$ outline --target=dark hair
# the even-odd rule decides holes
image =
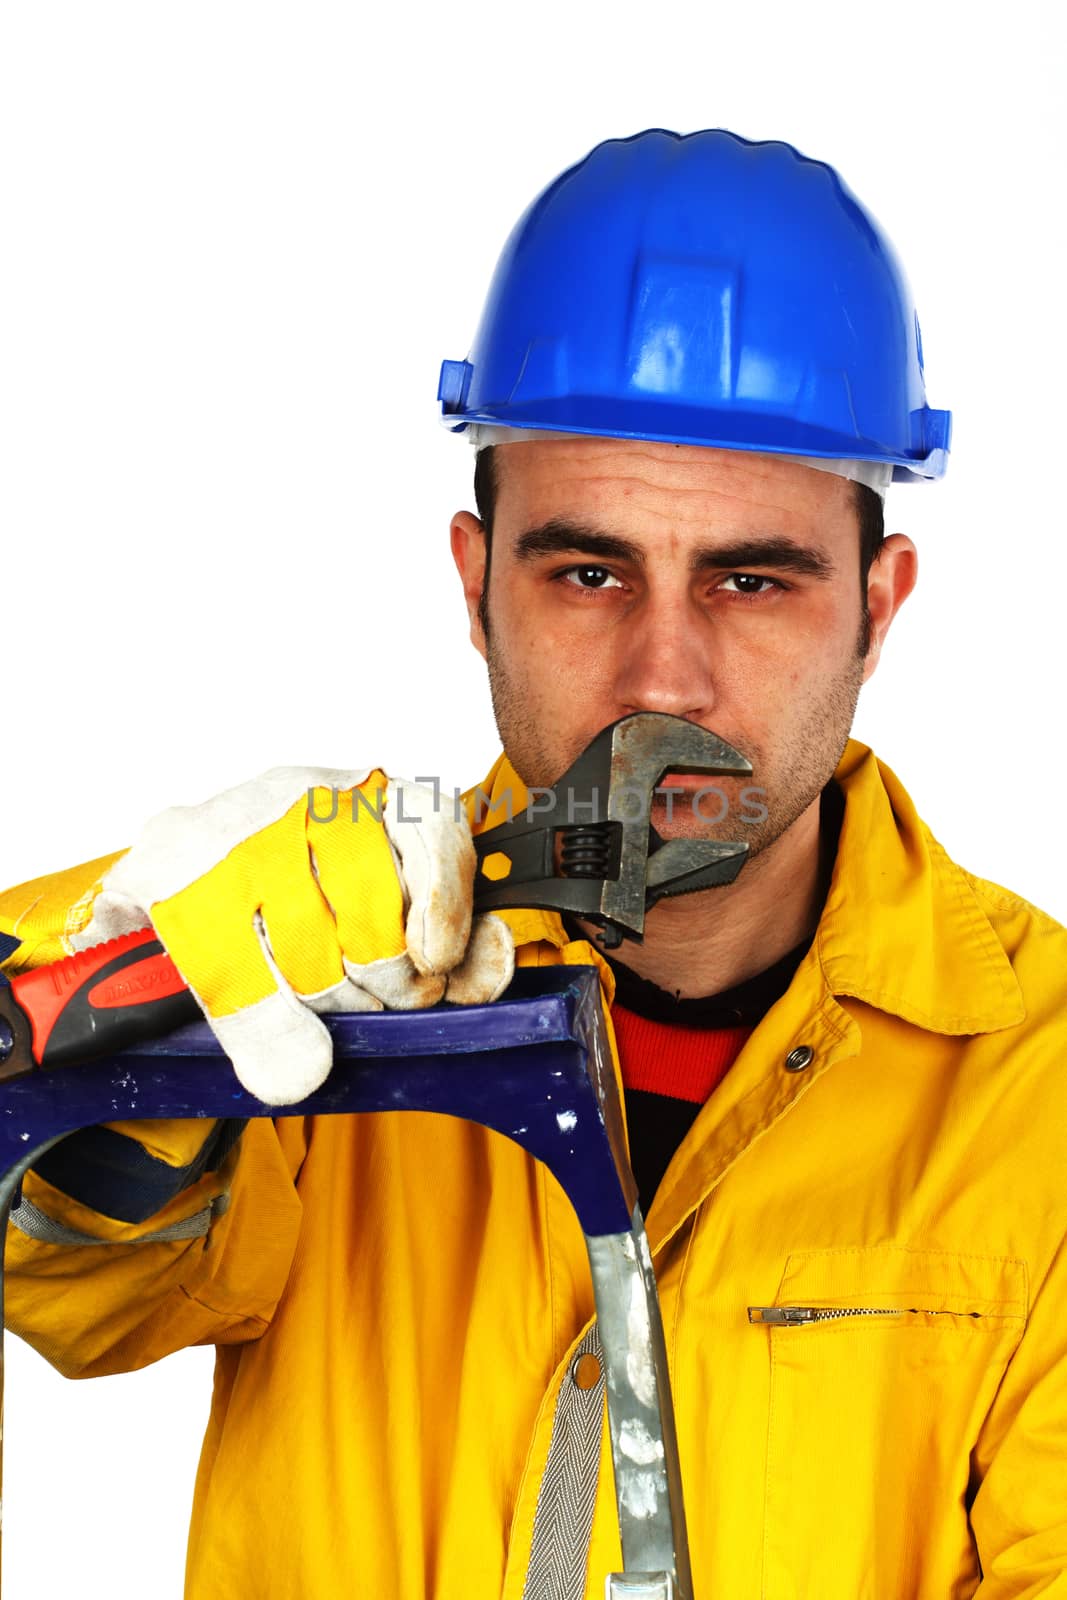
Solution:
[[[495,462],[496,446],[489,446],[478,451],[476,456],[474,480],[474,492],[478,516],[485,530],[486,556],[483,584],[478,607],[478,614],[483,633],[488,640],[489,633],[488,594],[489,588],[493,524],[498,488],[498,482]]]
[[[866,656],[870,642],[870,620],[866,602],[867,583],[870,569],[885,541],[884,509],[882,499],[874,490],[860,483],[853,483],[854,502],[859,524],[859,552],[861,593],[863,597],[863,622],[860,654]],[[478,515],[486,533],[486,559],[484,579],[478,614],[485,636],[489,634],[488,597],[493,525],[498,488],[494,445],[480,450],[475,462],[474,493]]]

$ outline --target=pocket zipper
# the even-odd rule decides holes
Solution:
[[[965,1315],[978,1318],[981,1314],[977,1312],[965,1313],[939,1312],[928,1308],[821,1308],[790,1306],[751,1306],[747,1308],[749,1323],[794,1326],[851,1317],[870,1316],[896,1316],[911,1312],[920,1312],[927,1315]]]

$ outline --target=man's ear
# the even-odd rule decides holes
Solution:
[[[479,518],[467,511],[459,511],[452,519],[450,530],[451,550],[461,580],[469,617],[471,641],[484,660],[488,652],[480,615],[480,606],[484,585],[487,553],[485,529]]]
[[[876,669],[884,640],[895,615],[915,586],[918,574],[918,553],[913,542],[904,534],[896,533],[889,536],[872,564],[868,578],[867,601],[870,618],[870,641],[862,681],[866,683]]]

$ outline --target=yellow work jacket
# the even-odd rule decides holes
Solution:
[[[697,1600],[1002,1600],[1067,1595],[1066,929],[1015,895],[961,870],[932,837],[895,775],[853,739],[835,774],[846,800],[836,861],[817,932],[787,991],[758,1025],[677,1151],[647,1217],[669,1353]],[[549,1173],[501,1135],[445,1117],[408,1113],[253,1120],[224,1161],[143,1224],[116,1223],[30,1174],[22,1203],[35,1227],[8,1230],[8,1324],[71,1377],[133,1370],[191,1343],[217,1345],[215,1393],[195,1491],[186,1592],[190,1600],[314,1600],[353,1595],[404,1600],[525,1600],[565,1594],[597,1600],[620,1559],[601,1387],[575,1382],[576,1356],[596,1346],[585,1242],[566,1197]],[[22,941],[8,967],[60,954],[65,913],[99,873],[98,864],[0,897],[0,928]],[[588,943],[570,942],[557,916],[532,911],[509,914],[522,965],[599,961]],[[160,1159],[181,1166],[204,1139],[203,1123],[124,1124]],[[543,1590],[527,1578],[541,1497],[540,1541],[560,1539],[561,1588]],[[554,1432],[585,1474],[555,1501],[540,1493]],[[750,1321],[749,1307],[831,1308],[842,1315],[795,1326]],[[588,1549],[567,1552],[566,1526],[598,1478]],[[502,759],[485,787],[521,786]],[[785,1070],[798,1045],[813,1052],[805,1070]]]

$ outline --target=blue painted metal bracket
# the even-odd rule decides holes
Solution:
[[[642,1593],[687,1600],[691,1592],[676,1443],[658,1302],[636,1191],[626,1155],[621,1110],[603,1022],[598,975],[593,967],[520,968],[505,997],[489,1006],[437,1006],[421,1012],[324,1015],[334,1043],[335,1067],[323,1087],[298,1104],[281,1108],[264,1104],[242,1088],[208,1024],[196,1023],[98,1062],[30,1074],[5,1084],[0,1092],[0,1229],[23,1174],[57,1141],[80,1128],[117,1120],[347,1114],[371,1111],[435,1111],[475,1122],[509,1137],[551,1170],[575,1207],[589,1250],[601,1334],[624,1561],[627,1571],[657,1584]],[[661,1453],[636,1464],[618,1449],[628,1418],[662,1441]],[[632,1348],[634,1296],[645,1306],[639,1351]],[[635,1395],[630,1369],[647,1375]]]
[[[6,1172],[42,1142],[106,1120],[324,1115],[407,1109],[435,1111],[471,1120],[508,1136],[549,1167],[573,1202],[584,1232],[594,1236],[628,1230],[634,1201],[610,1060],[605,1058],[597,1022],[600,986],[592,967],[520,969],[506,995],[490,1006],[437,1006],[425,1011],[329,1015],[322,1018],[334,1038],[335,1069],[322,1087],[302,1102],[282,1108],[266,1105],[242,1088],[207,1022],[196,1023],[97,1062],[29,1074],[4,1086],[0,1100],[0,1172]]]

